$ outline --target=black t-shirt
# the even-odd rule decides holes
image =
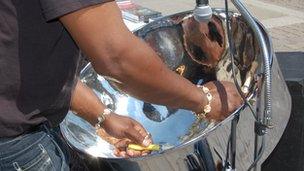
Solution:
[[[57,19],[63,15],[91,5],[105,2],[110,0],[1,0],[0,3],[0,131],[0,137],[11,137],[19,135],[29,130],[43,122],[48,121],[54,126],[58,125],[65,116],[69,108],[71,94],[76,78],[75,74],[80,54],[77,46],[72,39],[63,26]]]

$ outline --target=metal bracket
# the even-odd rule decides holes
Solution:
[[[267,132],[267,128],[269,127],[261,122],[257,121],[255,121],[254,130],[255,128],[255,133],[260,136],[262,136],[266,134]]]

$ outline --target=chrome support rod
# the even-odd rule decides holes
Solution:
[[[252,29],[257,40],[259,46],[261,50],[261,54],[263,58],[259,61],[263,61],[262,66],[264,67],[263,74],[264,72],[264,77],[262,81],[262,85],[264,85],[264,97],[265,99],[264,112],[262,115],[260,105],[256,107],[260,110],[257,114],[257,122],[260,123],[260,126],[270,127],[272,117],[271,90],[271,68],[270,63],[271,63],[268,49],[262,32],[260,28],[257,24],[256,22],[249,12],[240,0],[231,0],[234,5],[238,10],[247,23]],[[254,161],[253,165],[248,169],[250,170],[253,166],[255,171],[257,169],[256,167],[257,163],[261,156],[263,152],[264,146],[264,134],[266,133],[265,131],[261,134],[260,134],[256,132],[255,141],[255,148]],[[261,92],[257,92],[259,94],[257,98],[262,98]],[[258,91],[262,91],[260,88]],[[260,149],[262,150],[257,150]]]
[[[261,119],[266,126],[270,126],[271,123],[270,123],[272,116],[271,117],[272,112],[271,95],[271,80],[270,57],[268,53],[268,49],[262,32],[260,28],[256,22],[248,11],[244,6],[240,0],[231,0],[234,5],[238,10],[242,16],[243,16],[247,23],[252,29],[257,39],[259,45],[261,49],[261,53],[263,57],[264,74],[265,96],[265,107],[263,117],[258,118]]]
[[[236,160],[236,139],[237,125],[239,118],[239,112],[234,118],[231,123],[231,136],[230,149],[231,153],[230,151],[231,168],[232,170],[236,170],[236,166],[235,162],[236,164],[235,158]]]

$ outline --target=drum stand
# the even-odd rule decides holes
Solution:
[[[234,117],[231,123],[231,132],[228,141],[227,147],[226,158],[224,162],[223,163],[223,171],[235,171],[236,169],[236,164],[235,166],[236,158],[236,131],[238,120],[239,122],[239,118],[240,110]]]
[[[248,169],[248,171],[253,170],[251,169],[257,170],[257,164],[261,157],[264,151],[265,145],[265,136],[264,136],[267,132],[267,128],[272,128],[271,121],[272,117],[271,90],[271,65],[272,49],[269,49],[266,45],[266,41],[262,32],[256,21],[240,0],[230,0],[233,4],[238,10],[247,23],[252,29],[257,39],[258,44],[261,50],[261,57],[259,65],[260,66],[259,71],[260,69],[257,79],[258,84],[257,93],[257,101],[256,112],[253,111],[251,106],[246,99],[243,94],[236,80],[234,69],[234,65],[232,65],[232,70],[234,78],[234,82],[241,96],[242,96],[246,106],[250,107],[251,110],[256,119],[255,124],[255,139],[254,160],[252,164]],[[231,132],[228,143],[227,150],[226,159],[224,165],[223,170],[228,171],[235,170],[236,146],[236,127],[239,119],[239,115],[238,113],[232,121],[231,126]],[[234,63],[234,59],[233,54],[234,50],[232,36],[231,38],[230,18],[228,14],[228,4],[227,0],[225,0],[226,18],[227,31],[229,42],[229,51],[231,58],[231,62]],[[262,98],[264,99],[262,104]]]

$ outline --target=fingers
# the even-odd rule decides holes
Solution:
[[[115,144],[116,149],[114,154],[119,157],[138,157],[148,155],[150,151],[138,151],[130,149],[127,148],[129,143],[132,141],[138,144],[140,144],[144,146],[147,146],[151,144],[152,143],[151,136],[139,123],[134,121],[133,126],[134,124],[133,128],[129,128],[126,132],[126,136],[131,140],[125,140]]]
[[[128,158],[131,157],[138,157],[145,156],[149,154],[149,152],[145,151],[137,151],[129,149],[124,150],[126,151],[123,150],[115,149],[115,153],[114,151],[115,156],[120,157]]]
[[[114,145],[117,149],[122,151],[123,149],[125,151],[128,145],[131,141],[132,140],[127,139],[123,139],[118,142],[114,144]]]
[[[114,153],[115,156],[120,157],[127,158],[130,156],[127,155],[126,151],[121,151],[117,149],[116,149]]]
[[[132,157],[138,157],[142,155],[143,154],[139,151],[132,150],[127,148],[129,143],[132,141],[128,139],[124,139],[115,144],[116,149],[115,150],[114,154],[119,157],[125,157],[123,158]]]
[[[130,138],[130,139],[138,144],[145,145],[143,146],[147,146],[152,142],[149,139],[149,138],[150,137],[146,138],[148,134],[141,131],[139,131],[135,129],[131,129],[127,132],[126,133],[128,138]]]
[[[151,137],[148,132],[144,129],[142,125],[135,121],[133,121],[133,123],[134,127],[129,129],[130,130],[126,131],[127,137],[133,141],[144,146],[147,146],[152,143],[152,141]]]
[[[123,139],[121,140],[115,144],[114,143],[115,149],[115,150],[114,154],[118,157],[124,157],[124,158],[128,157],[126,150],[128,145],[131,141],[127,139]]]
[[[129,149],[127,149],[127,152],[128,156],[133,157],[138,157],[142,155],[141,151],[137,151]]]
[[[146,146],[150,146],[148,145],[152,144],[151,134],[149,132],[145,137],[142,143],[142,145]]]
[[[121,116],[114,114],[112,114],[107,123],[104,124],[104,128],[108,134],[114,137],[116,137],[116,141],[112,143],[116,148],[114,153],[116,156],[123,157],[135,157],[145,155],[149,153],[147,152],[139,151],[135,151],[127,148],[130,143],[146,146],[150,145],[152,142],[151,137],[141,124],[134,120],[128,117]]]
[[[143,146],[147,146],[151,144],[152,143],[151,134],[146,131],[141,125],[135,125],[135,129],[140,133],[140,135],[144,137],[144,139],[140,142]]]
[[[144,156],[148,155],[150,151],[138,151],[130,149],[128,149],[128,144],[131,143],[131,140],[127,139],[124,139],[118,142],[114,145],[115,147],[114,155],[118,157],[122,157],[126,158],[131,157],[137,157]]]

